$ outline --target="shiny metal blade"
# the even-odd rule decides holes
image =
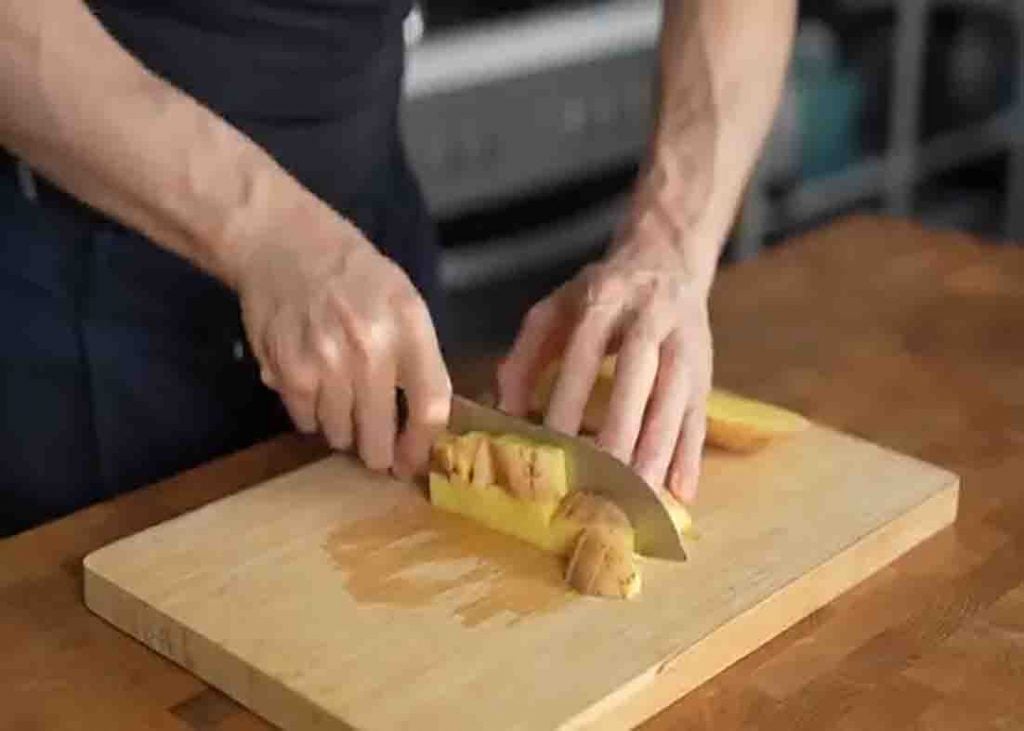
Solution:
[[[673,498],[660,496],[626,465],[586,440],[562,434],[456,395],[452,400],[450,427],[456,433],[475,431],[516,434],[539,442],[557,445],[566,451],[571,483],[577,488],[603,495],[614,501],[628,516],[636,532],[636,549],[638,553],[649,556],[684,561],[686,557],[680,538],[664,501]]]

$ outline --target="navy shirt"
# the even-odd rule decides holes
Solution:
[[[37,201],[19,188],[12,158],[0,154],[0,349],[0,535],[20,530],[247,445],[288,426],[278,399],[260,384],[257,366],[246,348],[235,294],[181,259],[40,181]],[[200,100],[250,136],[314,193],[355,223],[381,249],[405,269],[430,302],[433,294],[434,250],[430,221],[400,145],[397,114],[403,64],[402,22],[409,0],[94,0],[89,4],[110,32],[151,70]]]
[[[151,70],[198,99],[250,136],[309,189],[352,220],[381,248],[397,260],[429,295],[432,291],[433,262],[422,199],[408,171],[399,138],[398,109],[404,60],[402,21],[411,8],[411,0],[88,0],[91,7],[110,32]]]

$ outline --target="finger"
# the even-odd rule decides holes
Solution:
[[[383,344],[384,335],[382,326],[376,330],[372,326],[358,336],[358,346],[353,352],[356,440],[360,456],[364,463],[373,470],[389,470],[393,464],[396,426],[396,370],[393,355]]]
[[[280,380],[280,366],[278,362],[277,349],[275,340],[278,322],[282,314],[280,311],[270,319],[253,349],[260,367],[260,377],[265,386],[276,391],[279,390]]]
[[[658,313],[651,310],[646,310],[630,325],[618,354],[614,383],[608,405],[606,420],[598,436],[598,442],[601,447],[625,463],[630,464],[640,433],[644,416],[656,379],[660,357],[660,344],[667,329]]]
[[[354,433],[353,418],[354,399],[353,390],[353,376],[341,322],[326,301],[322,301],[311,309],[310,346],[315,355],[323,375],[317,403],[317,416],[326,439],[335,450],[344,451],[352,446]]]
[[[261,369],[261,378],[266,367],[267,358],[266,347],[267,332],[269,323],[263,308],[255,304],[250,304],[248,300],[242,302],[241,312],[243,328],[246,334],[250,349],[257,363]]]
[[[452,389],[435,331],[426,308],[421,306],[408,316],[406,343],[399,366],[398,381],[405,393],[408,412],[405,426],[396,446],[395,472],[398,477],[407,479],[422,472],[427,464],[431,444],[447,425],[450,409]]]
[[[353,444],[353,394],[351,374],[343,360],[333,367],[326,370],[322,381],[317,404],[317,416],[325,437],[332,448],[341,451],[348,450]]]
[[[282,312],[273,322],[268,349],[275,369],[274,378],[283,401],[296,428],[305,433],[313,433],[317,427],[317,394],[319,383],[319,373],[307,344],[305,319]]]
[[[692,390],[691,378],[683,361],[683,344],[677,335],[664,342],[661,348],[658,371],[644,418],[639,440],[633,456],[632,464],[636,472],[652,487],[664,486],[667,472],[671,462]]]
[[[696,403],[688,410],[681,429],[667,483],[668,490],[677,498],[691,504],[697,495],[701,463],[701,458],[706,432],[706,407],[702,398],[700,404]]]
[[[347,352],[344,322],[331,292],[327,290],[310,307],[310,345],[321,367],[329,371],[339,368],[346,364],[350,353]]]
[[[598,301],[586,308],[569,341],[549,404],[545,420],[546,426],[564,433],[574,435],[578,433],[584,410],[599,371],[600,365],[621,312],[621,305],[617,302]]]
[[[512,348],[497,369],[497,381],[499,396],[499,408],[513,415],[524,416],[530,408],[530,398],[538,378],[548,364],[554,360],[564,345],[564,328],[560,326],[563,316],[556,298],[560,295],[556,294],[534,305],[526,315]]]

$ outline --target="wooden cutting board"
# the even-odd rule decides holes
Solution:
[[[630,602],[580,597],[563,586],[556,558],[432,509],[419,489],[371,474],[344,456],[335,456],[242,492],[101,549],[85,559],[85,601],[92,610],[283,728],[468,729],[620,728],[637,723],[684,694],[955,519],[959,480],[946,471],[817,426],[751,457],[709,451],[695,518],[702,537],[689,545],[691,560],[682,564],[643,559],[644,594]]]

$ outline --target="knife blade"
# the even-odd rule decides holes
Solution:
[[[493,433],[509,433],[556,446],[565,450],[571,483],[576,489],[594,492],[613,500],[628,516],[635,530],[637,552],[643,555],[674,560],[686,560],[685,551],[665,501],[673,498],[660,495],[627,466],[611,455],[585,440],[558,432],[480,404],[461,396],[453,395],[449,427],[453,432],[483,431]]]

